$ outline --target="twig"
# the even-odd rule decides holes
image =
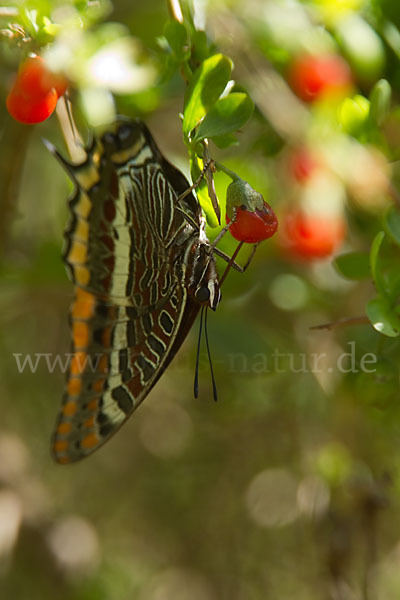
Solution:
[[[321,330],[323,329],[332,330],[336,328],[349,326],[350,325],[362,324],[366,324],[370,323],[369,319],[365,316],[361,316],[357,317],[353,317],[347,318],[332,322],[318,325],[310,327],[310,330]]]

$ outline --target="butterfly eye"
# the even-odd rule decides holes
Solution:
[[[204,303],[208,301],[210,297],[210,291],[207,286],[198,287],[195,293],[196,300],[201,303]]]
[[[120,144],[122,148],[126,148],[130,147],[135,140],[135,133],[131,126],[127,123],[123,123],[119,128],[117,133]]]

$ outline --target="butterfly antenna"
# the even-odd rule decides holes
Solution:
[[[198,399],[199,387],[198,383],[199,373],[199,366],[200,348],[202,332],[203,324],[203,315],[205,306],[203,305],[201,309],[200,316],[200,325],[199,329],[197,349],[196,360],[195,374],[194,383],[194,397]]]
[[[213,389],[213,398],[215,402],[218,400],[217,390],[215,378],[214,374],[212,361],[209,344],[207,326],[207,306],[205,306],[205,313],[204,326],[206,345],[211,374]]]

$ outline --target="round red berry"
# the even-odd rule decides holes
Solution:
[[[6,103],[9,114],[16,120],[25,124],[33,124],[41,122],[48,118],[53,112],[57,104],[58,96],[54,88],[44,96],[36,97],[32,98],[21,92],[19,88],[14,88],[8,95]]]
[[[298,148],[291,153],[289,160],[289,166],[291,174],[298,183],[305,183],[311,176],[318,166],[317,161],[311,152],[306,148]]]
[[[315,215],[308,215],[300,211],[287,214],[283,221],[281,240],[282,244],[292,256],[309,260],[326,258],[332,254],[340,245],[344,238],[346,231],[346,226],[344,220],[341,216]]]
[[[351,72],[349,66],[341,56],[332,54],[319,56],[313,55],[303,55],[294,60],[289,71],[289,81],[295,93],[303,100],[307,102],[312,102],[323,95],[330,94],[345,93],[351,84],[352,80]]]
[[[23,123],[30,124],[41,122],[49,117],[54,110],[59,96],[65,93],[67,86],[67,80],[62,76],[51,72],[46,65],[45,61],[39,56],[28,57],[20,67],[12,88],[7,97],[7,109],[13,118]]]
[[[233,237],[239,241],[247,243],[256,243],[269,238],[276,232],[278,225],[278,220],[272,208],[264,201],[262,209],[256,209],[254,212],[249,210],[245,205],[240,206],[236,208],[236,219],[229,230]],[[226,215],[226,222],[228,223],[232,220]]]

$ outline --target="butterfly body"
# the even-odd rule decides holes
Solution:
[[[75,298],[70,311],[72,335],[72,351],[65,393],[54,436],[53,455],[59,463],[73,462],[90,454],[110,438],[144,399],[172,360],[190,329],[201,306],[207,305],[215,309],[220,299],[218,280],[212,248],[206,237],[201,209],[192,193],[182,195],[190,187],[185,177],[162,156],[148,130],[141,121],[121,121],[87,147],[87,158],[82,164],[72,165],[61,159],[75,182],[76,190],[70,202],[70,219],[66,232],[64,257],[70,277],[75,285]]]

